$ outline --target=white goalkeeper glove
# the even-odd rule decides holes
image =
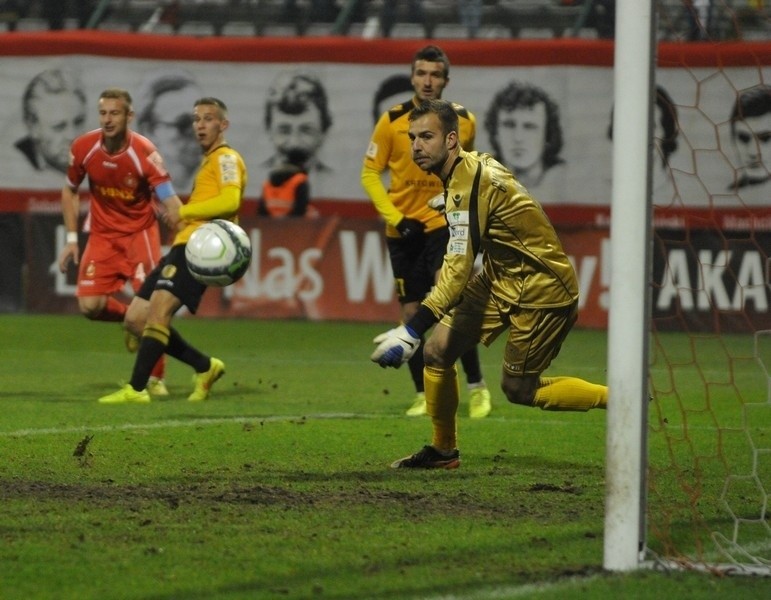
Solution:
[[[445,204],[445,200],[444,193],[441,193],[431,198],[427,201],[427,205],[438,212],[444,213],[446,208]]]
[[[373,343],[379,344],[370,357],[372,361],[378,363],[382,368],[389,367],[399,368],[404,363],[408,361],[415,353],[420,345],[421,340],[411,329],[403,325],[397,327],[379,335],[373,339]]]

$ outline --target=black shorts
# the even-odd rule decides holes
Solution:
[[[146,278],[140,290],[137,295],[141,298],[148,300],[154,290],[165,290],[171,293],[194,314],[195,314],[205,291],[208,287],[193,278],[188,269],[185,256],[185,244],[174,245],[169,252],[163,257],[158,265]]]
[[[386,238],[399,302],[403,304],[422,301],[434,285],[437,272],[441,267],[449,239],[449,229],[444,227],[424,235],[419,241],[405,240],[398,238]]]

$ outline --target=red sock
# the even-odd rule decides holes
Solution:
[[[165,354],[158,359],[158,360],[153,368],[151,372],[151,376],[160,379],[164,379],[165,375]]]

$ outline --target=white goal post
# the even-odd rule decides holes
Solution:
[[[607,414],[606,493],[603,567],[613,571],[628,571],[639,567],[645,542],[645,441],[647,417],[647,389],[651,223],[650,177],[654,31],[653,0],[617,0],[614,60],[613,169],[610,231],[611,273],[608,342],[608,375],[609,397]]]

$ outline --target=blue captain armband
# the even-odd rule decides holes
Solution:
[[[154,188],[155,193],[160,201],[164,201],[170,197],[176,195],[176,193],[170,180],[161,184]]]

